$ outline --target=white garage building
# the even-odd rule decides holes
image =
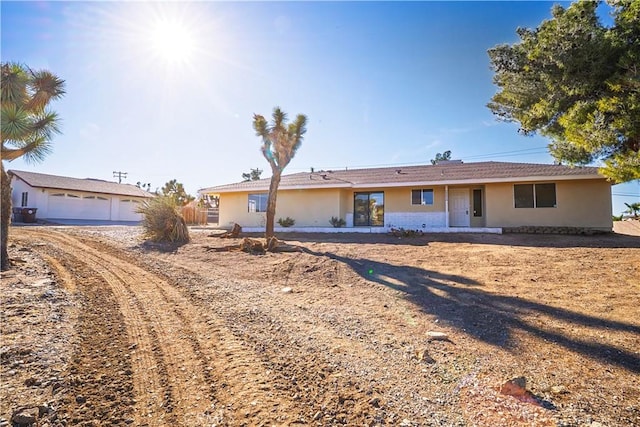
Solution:
[[[48,220],[62,219],[67,220],[94,220],[120,222],[141,221],[143,216],[135,211],[145,199],[155,197],[150,193],[130,184],[123,184],[90,178],[82,179],[21,171],[9,170],[8,173],[11,178],[12,194],[12,207],[36,208],[36,218]]]

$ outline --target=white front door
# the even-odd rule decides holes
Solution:
[[[470,227],[470,202],[469,189],[466,188],[462,189],[449,189],[450,227]]]

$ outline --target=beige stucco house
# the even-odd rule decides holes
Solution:
[[[427,232],[496,232],[525,230],[532,231],[588,230],[593,231],[612,231],[611,184],[593,167],[572,167],[560,165],[495,162],[465,163],[457,160],[430,165],[308,172],[283,175],[278,192],[276,219],[289,217],[295,220],[294,227],[275,229],[283,231],[387,232],[392,228],[420,230]],[[245,231],[264,231],[269,178],[256,181],[250,181],[199,189],[200,196],[218,196],[220,201],[220,226],[227,228],[238,222]],[[342,218],[346,224],[343,228],[333,228],[329,222],[332,217]]]

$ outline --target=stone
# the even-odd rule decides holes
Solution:
[[[564,394],[568,393],[568,390],[563,386],[561,385],[551,386],[550,391],[554,394]]]
[[[18,425],[29,425],[34,424],[37,420],[38,408],[24,408],[15,412],[11,418],[11,422]]]
[[[519,377],[506,381],[500,388],[500,393],[516,397],[521,397],[526,395],[529,393],[526,389],[526,381],[525,377]]]
[[[424,349],[416,351],[416,357],[419,361],[431,364],[436,362],[428,353],[427,349]]]
[[[429,341],[440,340],[445,341],[449,341],[449,335],[443,332],[429,331],[428,330],[427,335]]]
[[[292,293],[293,291],[294,290],[290,287],[285,287],[281,289],[281,292],[284,293]]]

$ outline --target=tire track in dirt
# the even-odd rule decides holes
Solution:
[[[220,343],[215,350],[215,373],[219,386],[215,392],[219,402],[238,417],[236,423],[242,425],[249,421],[249,425],[333,425],[348,424],[353,425],[374,424],[384,419],[398,419],[398,415],[388,414],[378,398],[380,385],[374,385],[368,379],[354,378],[353,373],[341,367],[329,346],[319,353],[308,346],[309,340],[314,340],[318,333],[324,334],[316,328],[309,329],[301,325],[281,324],[260,309],[236,294],[229,295],[209,283],[198,271],[203,265],[192,268],[179,267],[119,251],[116,255],[129,263],[136,264],[162,278],[171,285],[170,289],[179,290],[190,298],[191,308],[190,317],[205,320]],[[338,337],[331,343],[346,346],[343,351],[364,351],[359,342]],[[109,244],[86,240],[87,244],[103,252],[109,251]]]
[[[87,263],[95,273],[104,280],[117,299],[117,304],[124,318],[133,353],[131,359],[133,371],[134,391],[136,398],[135,424],[152,426],[171,425],[196,425],[201,423],[197,419],[203,416],[212,404],[209,393],[193,392],[205,388],[206,380],[201,373],[205,371],[201,357],[193,349],[192,340],[186,338],[194,333],[183,323],[185,319],[175,315],[174,302],[158,296],[157,287],[162,284],[159,279],[151,277],[140,269],[95,250],[77,240],[57,232],[30,232],[41,240],[54,242],[58,248]]]
[[[296,310],[297,324],[281,323],[282,318],[262,309],[236,294],[230,294],[211,284],[197,272],[206,266],[163,266],[153,263],[146,266],[190,295],[196,306],[211,306],[235,337],[242,337],[245,346],[253,348],[256,355],[268,369],[268,382],[254,379],[260,386],[286,394],[301,412],[300,425],[374,425],[386,419],[391,422],[401,420],[392,408],[387,407],[380,397],[386,387],[383,380],[374,382],[361,377],[362,371],[354,371],[354,366],[345,367],[335,355],[337,349],[341,356],[352,361],[350,354],[368,354],[373,358],[377,357],[362,343],[363,336],[343,336],[320,322]],[[241,360],[232,360],[221,378],[235,382],[247,376]],[[311,347],[309,343],[321,338],[331,337],[328,342],[315,342]],[[206,318],[208,313],[201,313]]]
[[[301,418],[296,405],[287,395],[265,385],[269,376],[261,362],[245,344],[229,333],[215,316],[204,314],[201,309],[196,310],[187,298],[161,278],[120,258],[114,248],[94,248],[78,239],[56,231],[42,231],[28,230],[24,234],[40,241],[47,241],[74,257],[87,263],[112,289],[126,324],[133,351],[131,359],[135,399],[135,424],[152,426],[161,425],[244,425],[249,420],[261,420],[248,424],[265,425],[273,422],[287,424]]]
[[[67,425],[98,425],[108,421],[110,425],[125,426],[131,423],[133,411],[133,385],[130,374],[131,370],[127,351],[129,343],[123,316],[118,309],[116,298],[102,279],[94,275],[90,266],[57,248],[47,248],[40,245],[37,250],[49,250],[42,257],[50,262],[63,286],[75,290],[79,302],[77,322],[76,339],[73,343],[74,350],[65,377],[53,384],[52,390],[60,405],[56,418]]]

